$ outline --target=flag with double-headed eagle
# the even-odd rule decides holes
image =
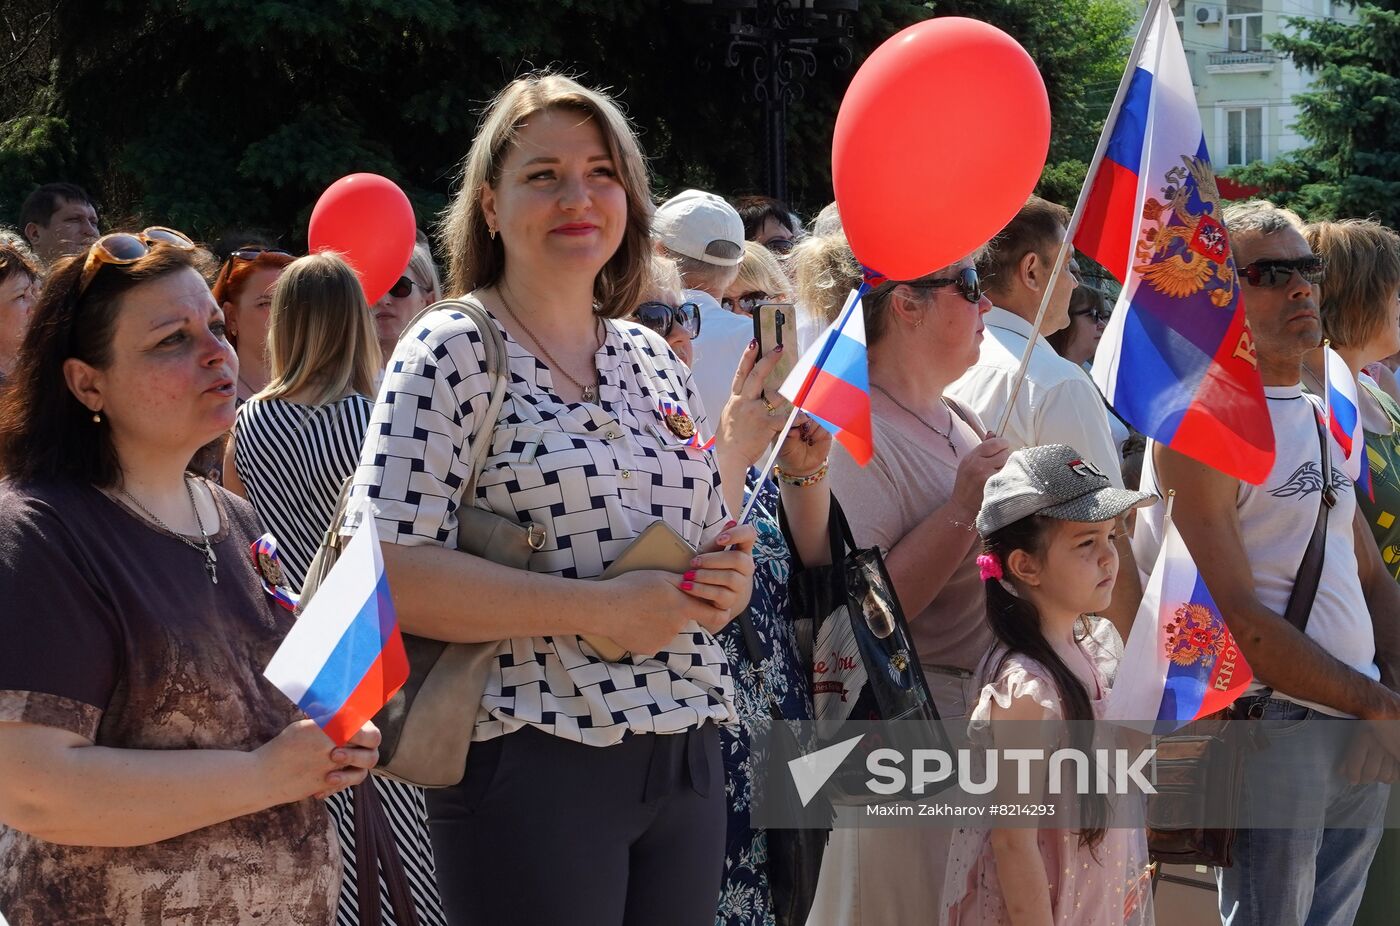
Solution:
[[[1274,464],[1274,437],[1226,230],[1220,219],[1220,195],[1203,136],[1201,120],[1180,36],[1166,3],[1155,0],[1150,5],[1116,105],[1106,122],[1103,155],[1090,171],[1074,245],[1106,268],[1124,285],[1117,306],[1097,348],[1092,375],[1112,407],[1133,426],[1156,441],[1249,483],[1261,484]]]
[[[1105,708],[1106,719],[1162,735],[1225,708],[1245,692],[1254,676],[1174,525],[1167,520],[1160,551],[1138,611]]]

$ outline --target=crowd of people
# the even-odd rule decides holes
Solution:
[[[875,457],[864,467],[805,414],[794,418],[770,379],[781,362],[812,343],[863,280],[834,203],[808,224],[777,200],[688,189],[657,204],[636,136],[609,96],[553,73],[513,80],[485,113],[432,246],[424,235],[389,292],[370,305],[350,264],[331,251],[301,256],[252,235],[207,248],[168,226],[102,233],[95,204],[72,183],[40,186],[0,244],[0,600],[0,912],[13,923],[357,924],[363,892],[388,890],[356,882],[355,787],[369,781],[387,812],[420,923],[775,924],[766,834],[750,817],[760,779],[754,747],[773,719],[812,716],[811,667],[798,641],[790,579],[831,562],[828,523],[839,498],[859,547],[879,547],[943,723],[989,743],[995,719],[1099,718],[1164,532],[1160,496],[1175,490],[1175,523],[1258,679],[1236,710],[1327,731],[1329,717],[1400,719],[1400,398],[1392,370],[1400,349],[1400,236],[1372,221],[1315,222],[1259,200],[1224,209],[1279,452],[1272,474],[1254,487],[1141,437],[1107,405],[1087,372],[1112,303],[1060,256],[1070,213],[1034,196],[991,242],[918,279],[881,281],[863,297]],[[295,617],[267,589],[247,551],[270,531],[293,590],[306,578],[345,483],[376,520],[400,628],[421,638],[496,645],[481,704],[455,720],[473,731],[465,778],[429,791],[373,774],[381,737],[372,723],[339,748],[261,675]],[[840,827],[830,835],[809,923],[1122,924],[1154,921],[1145,830],[1053,825],[1038,828]],[[1379,819],[1400,766],[1400,744],[1380,725],[1325,750],[1289,756],[1286,781],[1246,766],[1245,800],[1297,806],[1299,827],[1240,831],[1234,865],[1217,874],[1224,926],[1351,922],[1383,831],[1328,827],[1326,812],[1341,807]],[[1325,335],[1357,379],[1374,487],[1361,493],[1326,456],[1314,422]],[[544,537],[524,572],[456,550],[463,512],[474,507],[539,527]],[[698,551],[685,573],[637,570],[598,581],[631,540],[660,520]],[[1305,633],[1283,619],[1324,491],[1332,497],[1320,583]],[[446,298],[478,303],[504,343],[510,386],[493,421],[484,331]],[[753,315],[775,302],[794,314],[793,340],[762,352]],[[629,654],[608,662],[586,637],[612,639]],[[776,441],[776,469],[756,470]]]

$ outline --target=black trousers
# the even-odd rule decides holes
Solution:
[[[452,926],[693,926],[714,926],[721,882],[728,806],[717,729],[709,722],[701,728],[671,735],[641,734],[609,747],[584,746],[530,727],[472,746],[465,778],[457,787],[427,791],[428,814],[441,895]]]

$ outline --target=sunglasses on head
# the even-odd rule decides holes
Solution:
[[[78,291],[81,297],[103,265],[131,265],[146,257],[156,245],[165,245],[182,250],[193,250],[195,246],[192,240],[181,232],[166,227],[154,226],[137,233],[114,233],[103,236],[91,245],[86,256]]]
[[[422,285],[411,279],[406,276],[401,276],[388,291],[388,295],[397,298],[406,298],[411,294],[414,288],[425,289]]]
[[[905,285],[918,288],[935,289],[951,286],[956,286],[961,295],[970,303],[977,303],[981,301],[983,293],[979,275],[976,269],[971,266],[960,270],[956,277],[938,278],[927,280],[905,281]]]
[[[1270,288],[1286,285],[1292,278],[1295,271],[1306,283],[1315,284],[1322,282],[1325,277],[1326,265],[1322,258],[1315,255],[1302,258],[1288,259],[1268,259],[1255,261],[1241,269],[1240,273],[1252,286]]]
[[[758,305],[770,299],[770,294],[762,291],[751,291],[736,298],[730,297],[723,297],[720,302],[723,308],[731,312],[751,316]]]
[[[651,301],[640,304],[634,313],[635,319],[655,331],[664,338],[669,336],[675,325],[680,325],[692,339],[699,336],[701,325],[701,318],[698,304],[689,301],[676,307],[662,302]]]
[[[294,256],[288,251],[276,248],[255,246],[240,248],[229,253],[230,261],[235,258],[246,261],[256,260],[260,256],[264,254],[282,255],[290,257]]]

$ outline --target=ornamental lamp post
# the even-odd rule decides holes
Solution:
[[[806,81],[816,75],[819,56],[828,56],[834,68],[846,68],[855,60],[852,42],[854,17],[860,0],[682,0],[707,17],[716,36],[713,45],[721,47],[724,66],[739,69],[747,81],[745,100],[762,103],[765,135],[767,194],[787,203],[786,120],[788,104],[804,99]],[[702,59],[698,66],[708,70],[710,61]]]

